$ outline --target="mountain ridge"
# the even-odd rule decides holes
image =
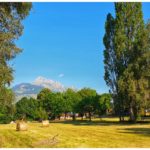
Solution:
[[[56,92],[62,92],[66,90],[66,88],[59,82],[49,79],[39,76],[40,77],[38,77],[31,83],[22,83],[18,84],[13,87],[12,88],[12,89],[14,92],[16,96],[16,101],[17,101],[23,97],[31,97],[36,98],[37,94],[44,88],[49,88],[51,91]]]

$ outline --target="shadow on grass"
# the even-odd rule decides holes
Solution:
[[[150,137],[150,128],[124,128],[126,129],[122,129],[126,131],[122,131],[119,133],[125,133],[138,134],[143,136],[147,136]]]
[[[79,120],[73,121],[69,120],[63,121],[62,120],[58,121],[54,120],[56,121],[50,121],[53,123],[58,123],[67,124],[71,124],[77,126],[109,126],[120,125],[124,126],[122,125],[136,125],[133,123],[131,123],[127,121],[123,122],[116,121],[112,121],[98,120],[91,121],[85,120]],[[150,122],[143,122],[142,124],[145,123],[143,124],[147,123],[150,123]],[[140,123],[141,124],[141,122],[137,123],[138,125]]]

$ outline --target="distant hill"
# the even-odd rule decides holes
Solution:
[[[34,97],[35,98],[38,93],[45,87],[41,86],[35,85],[28,83],[22,83],[20,84],[19,84],[13,87],[12,89],[14,92],[16,96],[16,98],[17,100],[22,98],[23,97]]]
[[[21,83],[17,85],[15,85],[12,89],[14,92],[16,96],[16,101],[17,101],[23,97],[32,97],[36,98],[37,94],[44,88],[48,88],[53,91],[56,92],[61,92],[65,90],[66,89],[61,83],[51,80],[47,79],[43,77],[38,77],[38,79],[37,77],[33,83]]]

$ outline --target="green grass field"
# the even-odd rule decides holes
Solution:
[[[15,124],[0,125],[0,147],[7,148],[26,148],[41,147],[46,148],[50,147],[65,148],[67,147],[72,148],[105,148],[103,147],[110,148],[116,147],[125,148],[130,148],[134,147],[143,148],[150,148],[150,123],[136,124],[120,124],[117,119],[103,119],[102,121],[98,120],[95,120],[91,122],[87,121],[74,121],[76,122],[69,121],[65,121],[51,122],[49,127],[42,127],[40,123],[28,123],[28,131],[15,131]],[[52,138],[57,135],[53,141]]]

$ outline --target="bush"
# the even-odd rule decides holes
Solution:
[[[12,117],[10,115],[6,114],[0,114],[0,123],[3,124],[7,124],[11,122],[12,121]]]

